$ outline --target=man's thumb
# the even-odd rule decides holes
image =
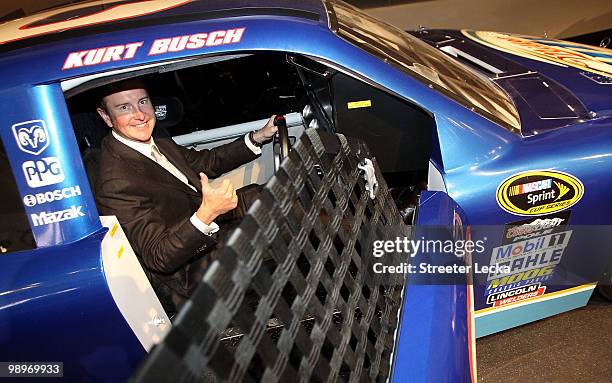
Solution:
[[[202,187],[203,190],[205,187],[209,187],[209,183],[208,178],[205,173],[201,172],[199,173]]]

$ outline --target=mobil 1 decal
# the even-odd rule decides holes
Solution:
[[[584,186],[579,179],[567,173],[551,170],[536,170],[518,173],[504,180],[497,189],[496,198],[500,207],[511,214],[526,216],[542,215],[561,211],[567,209],[577,203],[582,197],[584,193]]]
[[[512,243],[536,237],[559,232],[564,230],[570,219],[571,211],[569,210],[531,218],[506,224],[503,233],[502,244],[506,245]]]
[[[545,226],[538,223],[537,230],[547,234],[523,240],[515,238],[510,243],[494,248],[491,253],[490,264],[501,272],[488,273],[485,294],[487,298],[487,303],[497,307],[537,297],[543,295],[546,289],[545,282],[552,278],[556,267],[561,261],[572,234],[572,230],[565,230],[560,221],[562,217],[552,217]]]

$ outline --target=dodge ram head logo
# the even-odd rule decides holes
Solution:
[[[34,155],[38,155],[44,151],[49,145],[49,141],[47,129],[44,120],[32,120],[12,125],[12,128],[15,138],[20,150]]]

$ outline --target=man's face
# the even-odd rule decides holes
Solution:
[[[111,94],[103,98],[105,109],[100,108],[96,109],[107,125],[120,135],[128,139],[141,142],[149,142],[156,122],[154,108],[146,90],[142,88],[134,88]]]

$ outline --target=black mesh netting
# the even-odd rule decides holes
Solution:
[[[385,381],[389,376],[404,282],[403,275],[375,274],[370,271],[371,252],[363,242],[371,230],[400,231],[399,235],[406,235],[400,216],[380,173],[376,167],[380,185],[375,200],[370,199],[358,163],[364,158],[371,158],[366,146],[359,142],[348,141],[344,136],[308,130],[293,147],[289,157],[264,190],[204,276],[202,283],[177,316],[172,329],[163,341],[153,349],[131,379],[136,382],[241,381],[290,382]]]

